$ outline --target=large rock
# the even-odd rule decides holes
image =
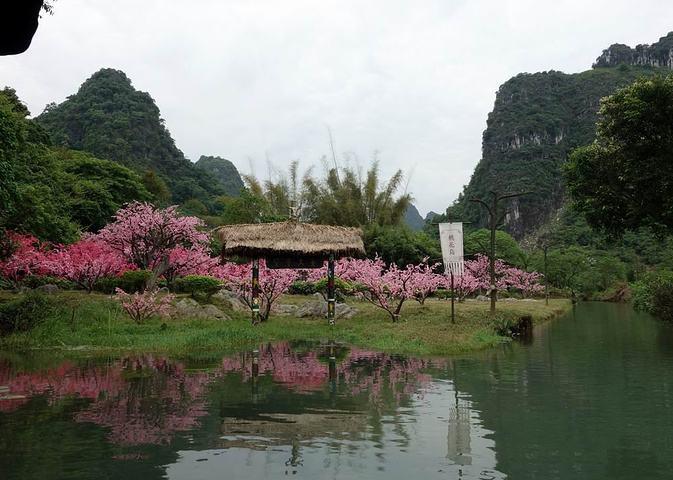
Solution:
[[[327,314],[327,303],[323,298],[321,294],[317,293],[313,295],[313,299],[309,300],[298,307],[295,312],[294,315],[299,318],[325,318]],[[344,303],[337,303],[335,307],[335,315],[337,319],[342,318],[348,319],[356,315],[358,311],[356,308]]]
[[[34,290],[47,295],[57,294],[60,290],[60,289],[57,285],[53,284],[45,284],[35,288],[36,289]]]
[[[475,300],[480,301],[486,302],[490,301],[490,297],[483,295],[478,295]]]
[[[221,289],[220,291],[211,296],[211,301],[222,304],[226,307],[234,311],[245,312],[249,312],[249,307],[243,302],[240,299],[236,294],[230,291],[225,289]]]
[[[298,309],[298,305],[286,304],[279,304],[277,305],[273,305],[272,309],[273,313],[283,316],[295,316]]]
[[[230,320],[230,317],[225,313],[214,305],[210,304],[202,305],[190,298],[185,298],[176,302],[174,306],[175,310],[173,314],[174,317],[200,319]]]

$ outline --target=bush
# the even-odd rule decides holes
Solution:
[[[94,290],[109,294],[114,293],[117,288],[129,293],[143,292],[148,281],[152,277],[152,272],[148,270],[130,270],[117,277],[107,277],[99,280],[94,287]]]
[[[673,321],[673,272],[669,271],[658,271],[646,274],[640,281],[636,282],[632,285],[632,301],[635,309],[650,313],[664,320]]]
[[[22,282],[23,286],[33,289],[49,284],[58,286],[60,289],[67,290],[71,290],[77,288],[76,284],[67,280],[61,278],[49,276],[43,276],[31,275],[25,277]]]
[[[351,295],[355,292],[354,285],[335,276],[335,297],[338,302],[344,302],[346,295]],[[327,278],[323,278],[314,284],[315,291],[321,293],[326,300],[327,298],[327,285],[328,281]]]
[[[311,295],[316,293],[316,287],[314,283],[307,281],[298,280],[294,282],[289,288],[287,293],[294,295]]]
[[[30,292],[20,298],[0,305],[0,335],[7,335],[12,333],[29,331],[33,329],[47,317],[53,307],[53,303],[43,295],[36,292]]]
[[[209,276],[190,275],[176,279],[174,287],[176,292],[183,293],[190,293],[195,298],[197,297],[208,298],[222,288],[222,282],[215,278]]]

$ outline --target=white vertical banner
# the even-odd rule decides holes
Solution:
[[[456,223],[439,223],[439,230],[441,250],[446,273],[452,273],[457,276],[463,275],[464,263],[463,240],[463,224],[459,222]]]

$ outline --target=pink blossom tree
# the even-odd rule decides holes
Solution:
[[[509,287],[520,291],[523,297],[526,298],[531,296],[544,290],[544,287],[541,283],[542,275],[537,272],[528,272],[512,266],[511,268],[507,269],[505,277]]]
[[[12,245],[13,253],[6,259],[0,262],[0,275],[11,283],[14,288],[18,287],[26,276],[33,275],[39,275],[48,273],[45,263],[48,253],[46,246],[40,243],[37,238],[31,235],[20,234],[13,232],[7,232],[8,240]]]
[[[454,277],[454,288],[456,297],[460,303],[464,301],[467,296],[470,295],[479,289],[481,284],[480,280],[476,278],[468,268],[465,268],[462,274]],[[448,275],[445,278],[445,286],[448,290],[452,287]]]
[[[477,255],[475,259],[465,262],[465,270],[469,272],[476,280],[477,284],[477,290],[488,291],[491,287],[490,283],[489,264],[489,258],[484,255]],[[506,290],[508,286],[507,279],[508,266],[501,260],[497,259],[495,263],[496,284],[495,287],[499,290]]]
[[[284,293],[285,293],[297,277],[297,271],[292,269],[269,269],[264,260],[260,260],[259,277],[259,284],[261,300],[260,311],[260,319],[265,322],[269,317],[273,303]],[[224,280],[226,286],[234,291],[241,300],[252,310],[253,306],[252,291],[252,267],[251,263],[244,264],[226,263],[212,269],[211,274],[218,278]]]
[[[164,209],[159,209],[148,203],[140,202],[133,202],[120,209],[115,216],[115,220],[100,231],[97,236],[99,240],[105,242],[114,250],[120,253],[130,262],[142,269],[151,269],[154,275],[147,286],[151,289],[158,278],[170,268],[171,252],[178,247],[189,249],[201,247],[208,243],[208,235],[201,230],[204,226],[203,222],[196,217],[180,216],[175,206]]]
[[[123,290],[118,288],[114,291],[117,295],[115,297],[120,303],[124,311],[138,324],[142,324],[144,321],[153,316],[166,316],[169,314],[171,301],[175,298],[173,294],[160,294],[155,290],[147,290],[132,294],[128,294]]]
[[[115,276],[134,268],[120,253],[113,250],[106,244],[93,237],[87,237],[79,241],[60,249],[47,256],[44,261],[45,268],[53,275],[72,281],[90,293],[98,280],[104,277]]]
[[[417,270],[411,265],[402,269],[393,264],[388,267],[379,257],[373,260],[369,259],[360,260],[354,259],[345,259],[337,264],[337,275],[341,278],[356,284],[356,295],[384,310],[389,314],[393,322],[398,321],[403,304],[406,300],[414,297],[414,283],[412,279]]]
[[[179,246],[173,249],[169,252],[168,265],[163,275],[170,287],[177,277],[192,275],[210,275],[211,271],[218,265],[218,259],[210,256],[208,248],[203,245],[196,245],[190,248]]]
[[[440,266],[439,262],[433,265],[429,265],[426,257],[423,262],[417,265],[411,265],[406,268],[412,268],[414,272],[410,280],[411,284],[410,287],[413,292],[413,299],[423,305],[427,297],[434,293],[439,288],[444,286],[445,282],[445,277],[435,272]]]

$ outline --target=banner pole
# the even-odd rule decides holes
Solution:
[[[453,269],[452,267],[450,271],[451,283],[451,321],[454,325],[455,323],[455,295],[454,280],[454,276]]]

